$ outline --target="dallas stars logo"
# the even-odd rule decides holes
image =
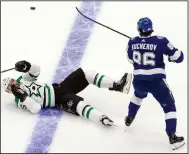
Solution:
[[[39,89],[43,86],[39,85],[35,84],[37,83],[32,82],[29,86],[25,86],[28,88],[30,93],[30,97],[33,95],[35,95],[37,98],[38,96],[41,97],[41,95],[39,91]]]

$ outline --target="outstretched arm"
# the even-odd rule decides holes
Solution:
[[[30,112],[34,114],[39,113],[39,112],[41,109],[41,105],[33,100],[33,99],[29,97],[28,96],[24,102],[20,102],[20,101],[16,103],[18,107],[29,111]]]
[[[16,71],[22,72],[26,73],[23,75],[23,79],[27,81],[33,81],[37,80],[38,75],[39,77],[40,71],[40,67],[38,65],[32,64],[31,63],[24,60],[22,61],[20,61],[15,64],[15,67]]]

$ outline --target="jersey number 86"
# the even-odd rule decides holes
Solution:
[[[138,51],[135,51],[134,49],[133,54],[133,61],[139,65],[148,65],[155,66],[155,61],[152,59],[155,59],[155,54],[152,52],[146,52],[142,54]]]

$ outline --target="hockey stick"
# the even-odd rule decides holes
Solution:
[[[8,69],[0,72],[3,73],[14,69],[16,68],[12,68]]]
[[[117,33],[128,38],[132,38],[131,37],[116,30],[111,28],[96,21],[88,17],[82,13],[80,11],[76,6],[76,9],[81,15],[89,20],[94,22],[104,27]]]

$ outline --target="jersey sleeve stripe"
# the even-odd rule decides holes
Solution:
[[[18,107],[19,99],[18,97],[17,97],[15,97],[15,102],[17,105]],[[20,82],[22,78],[22,76],[20,76],[16,81],[17,83],[21,83]]]
[[[18,107],[19,98],[17,97],[15,97],[15,102],[17,105]]]
[[[21,83],[20,82],[22,78],[22,76],[20,76],[16,81],[17,83]]]
[[[176,60],[173,62],[180,63],[184,60],[184,56],[183,52],[181,52],[181,56]]]
[[[181,55],[181,51],[180,50],[176,50],[174,54],[175,55],[170,56],[170,60],[172,60],[173,61],[178,59]]]
[[[37,78],[39,75],[40,74],[36,75],[36,76],[30,73],[28,74],[33,78]]]

